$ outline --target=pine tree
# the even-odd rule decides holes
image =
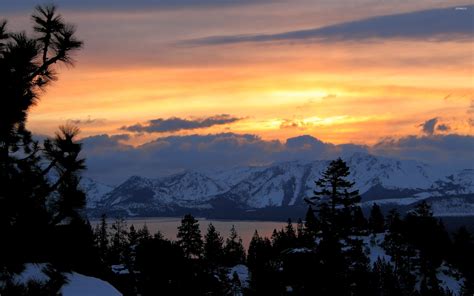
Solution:
[[[474,238],[470,232],[468,231],[466,227],[461,227],[454,233],[453,246],[450,258],[454,265],[462,272],[466,279],[463,285],[463,295],[470,295],[474,294],[474,271],[472,267],[474,266]]]
[[[393,209],[389,211],[389,212],[386,219],[386,226],[389,232],[401,232],[402,230],[402,222],[400,217],[400,213],[395,209]]]
[[[353,225],[354,232],[357,233],[362,234],[366,232],[368,227],[368,222],[364,215],[362,210],[360,206],[358,206],[354,208]]]
[[[345,235],[350,231],[352,220],[351,215],[356,203],[360,201],[358,190],[352,190],[354,183],[346,180],[350,173],[347,164],[339,157],[337,160],[331,161],[327,169],[322,173],[322,177],[315,182],[318,189],[314,191],[314,196],[305,200],[311,205],[316,206],[322,226],[322,230],[333,235]]]
[[[444,225],[434,217],[430,206],[426,201],[422,201],[410,212],[409,212],[404,221],[405,227],[404,235],[409,242],[419,250],[420,254],[420,271],[427,277],[432,277],[436,275],[436,270],[445,259],[447,258],[446,255],[449,250],[451,243],[449,236],[444,228]],[[433,285],[434,279],[428,279],[426,284]]]
[[[137,243],[138,245],[139,237],[137,231],[136,232],[135,227],[136,226],[132,225],[129,227],[128,238],[128,242],[131,248],[132,247],[136,247]]]
[[[128,235],[126,221],[122,218],[117,218],[111,227],[111,242],[109,256],[110,263],[115,264],[126,264],[125,259],[126,251],[128,244]]]
[[[245,263],[245,251],[242,243],[242,239],[239,237],[234,225],[232,225],[229,236],[226,241],[224,249],[224,255],[225,261],[228,266],[233,266],[237,264]]]
[[[303,247],[310,248],[314,247],[314,236],[310,233],[301,219],[302,218],[299,218],[297,224],[297,243],[298,247]]]
[[[130,272],[134,273],[135,268],[134,268],[136,253],[136,249],[139,243],[139,237],[134,225],[131,225],[127,234],[127,244],[124,251],[124,258],[125,264]]]
[[[186,214],[182,220],[181,219],[181,224],[178,228],[177,239],[178,237],[178,244],[183,250],[186,257],[191,259],[194,258],[201,258],[202,254],[203,243],[200,230],[198,221],[190,214]]]
[[[397,279],[397,290],[399,290],[401,295],[416,295],[415,291],[416,279],[412,272],[416,269],[417,261],[416,250],[412,244],[409,241],[406,235],[406,231],[407,227],[406,222],[400,219],[400,214],[395,210],[391,210],[387,217],[387,224],[388,232],[385,238],[383,246],[387,253],[391,258],[394,268],[394,273]]]
[[[371,209],[370,215],[369,218],[369,226],[370,230],[374,233],[380,233],[384,232],[385,224],[384,217],[381,211],[381,207],[374,203]]]
[[[62,127],[55,137],[42,143],[33,139],[31,132],[26,127],[26,120],[32,106],[38,103],[41,96],[49,85],[57,78],[56,66],[60,64],[72,65],[71,53],[82,47],[82,42],[76,39],[74,27],[66,23],[53,6],[37,6],[33,15],[35,37],[30,37],[25,33],[16,33],[8,31],[6,21],[0,21],[0,90],[2,101],[0,112],[0,179],[3,183],[0,187],[0,231],[4,240],[0,247],[0,270],[8,266],[35,261],[47,262],[55,257],[53,241],[62,240],[56,235],[65,233],[57,229],[81,218],[79,214],[85,203],[85,195],[79,188],[80,174],[84,167],[84,160],[78,156],[82,146],[76,142],[78,129],[70,126]],[[64,265],[72,264],[75,258],[64,258]],[[70,227],[70,232],[77,229]]]
[[[373,267],[374,284],[376,295],[393,296],[399,296],[403,295],[400,289],[399,281],[395,273],[391,264],[380,258],[378,258]]]
[[[289,242],[290,244],[292,241],[293,245],[296,241],[296,237],[297,239],[296,233],[294,229],[293,224],[291,219],[288,219],[288,220],[287,224],[285,228],[285,232],[286,238]]]
[[[204,258],[211,267],[215,267],[222,263],[223,253],[224,249],[223,248],[224,241],[219,232],[215,228],[212,223],[210,223],[207,230],[204,241],[204,253],[203,251]]]
[[[319,222],[315,216],[314,211],[311,206],[308,206],[308,209],[305,216],[305,227],[308,234],[310,236],[314,238],[316,234],[319,230]]]
[[[347,259],[348,267],[346,272],[348,285],[352,295],[358,295],[362,296],[371,295],[374,293],[373,289],[374,289],[371,277],[370,261],[365,252],[364,249],[363,241],[358,239],[349,239],[347,242],[348,245],[344,255]]]
[[[298,217],[297,224],[296,234],[298,238],[302,238],[304,235],[305,231],[303,222],[301,218],[299,218]]]
[[[259,248],[262,243],[263,240],[259,235],[257,230],[256,229],[249,244],[249,246],[247,258],[247,263],[248,267],[252,270],[253,268],[257,266],[257,262],[258,258],[257,258]]]
[[[105,261],[107,257],[109,244],[108,227],[105,214],[104,213],[101,217],[100,224],[96,225],[95,236],[96,244],[103,262],[105,262]]]
[[[256,230],[249,245],[247,260],[247,265],[251,274],[250,283],[251,291],[250,295],[272,295],[275,290],[278,291],[278,286],[275,279],[276,272],[274,268],[274,254],[272,245],[269,239],[260,237]]]
[[[143,241],[148,240],[152,238],[149,231],[147,226],[146,223],[145,223],[142,228],[140,228],[137,232],[138,239],[140,242]]]

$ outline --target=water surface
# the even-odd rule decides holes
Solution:
[[[280,229],[287,224],[283,222],[265,221],[249,221],[227,220],[210,220],[203,218],[198,218],[202,236],[206,234],[209,223],[212,223],[215,227],[225,239],[229,236],[230,230],[233,224],[242,240],[245,248],[247,249],[250,241],[256,229],[260,236],[264,236],[271,237],[272,233],[274,229]],[[128,227],[132,225],[137,229],[142,227],[146,224],[151,234],[153,234],[160,231],[166,239],[176,240],[177,228],[181,223],[181,218],[154,218],[130,218],[126,220]],[[112,220],[108,221],[109,225],[114,222]],[[98,221],[93,221],[93,224],[98,223]]]

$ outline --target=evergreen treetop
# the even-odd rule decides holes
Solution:
[[[183,250],[187,258],[201,258],[203,243],[198,221],[190,214],[186,214],[182,220],[181,219],[181,224],[178,228],[177,239],[178,237],[178,244]]]

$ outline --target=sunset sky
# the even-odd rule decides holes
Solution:
[[[409,137],[439,137],[454,135],[471,139],[474,134],[474,82],[473,7],[471,1],[418,0],[414,1],[376,0],[331,1],[327,0],[245,0],[79,1],[56,1],[65,19],[77,25],[77,34],[85,43],[85,48],[75,55],[75,68],[60,67],[59,80],[47,90],[40,102],[30,113],[28,125],[36,134],[51,135],[62,123],[69,122],[79,125],[84,138],[102,135],[115,139],[128,148],[171,136],[222,134],[252,135],[268,143],[278,139],[282,144],[289,138],[307,134],[326,143],[340,144],[347,143],[374,147],[388,140],[395,141]],[[31,27],[30,15],[37,1],[7,1],[0,2],[1,17],[8,19],[10,30],[23,30]]]

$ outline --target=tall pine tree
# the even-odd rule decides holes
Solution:
[[[371,232],[376,233],[380,233],[384,232],[385,226],[385,222],[383,214],[382,214],[380,206],[379,206],[375,203],[374,203],[371,209],[370,215],[369,218],[369,227]]]
[[[227,238],[224,250],[225,263],[229,266],[233,266],[237,264],[245,263],[245,251],[243,246],[242,241],[236,230],[234,225],[232,225],[229,237]]]
[[[181,219],[181,224],[178,228],[177,239],[178,237],[178,245],[183,249],[184,253],[187,258],[201,258],[202,254],[203,243],[198,221],[190,214],[186,214],[182,220]]]
[[[344,235],[351,231],[352,223],[352,213],[356,205],[360,200],[360,196],[357,190],[353,190],[354,182],[348,181],[347,178],[350,175],[349,168],[341,158],[330,162],[328,167],[322,174],[321,178],[315,181],[318,190],[314,190],[314,196],[306,199],[309,204],[315,206],[318,213],[321,224],[322,230],[333,235]]]
[[[223,247],[224,243],[224,240],[218,231],[217,231],[211,222],[208,227],[207,232],[204,239],[204,248],[203,255],[205,260],[211,267],[215,267],[222,263],[224,251]]]

